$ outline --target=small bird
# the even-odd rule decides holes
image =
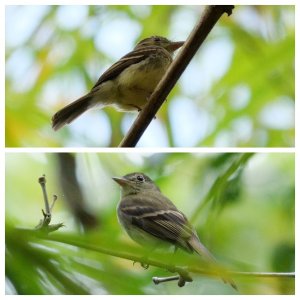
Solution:
[[[184,43],[183,41],[173,42],[161,36],[153,36],[144,39],[139,42],[133,50],[124,56],[107,70],[100,77],[89,93],[66,106],[53,115],[52,120],[52,129],[57,130],[71,122],[87,110],[94,107],[114,106],[119,111],[141,111],[148,99],[172,62],[174,51],[181,47]]]
[[[119,221],[131,238],[138,243],[147,247],[154,248],[162,244],[174,245],[190,253],[195,252],[204,258],[209,263],[215,266],[220,270],[213,255],[209,251],[201,242],[195,230],[189,222],[185,215],[177,209],[175,205],[166,197],[162,194],[160,190],[156,185],[149,177],[142,173],[131,173],[121,177],[113,177],[113,180],[117,182],[121,187],[121,199],[117,208],[117,212]],[[238,289],[234,281],[226,276],[223,281],[230,284],[233,288]],[[224,276],[223,272],[221,276]]]

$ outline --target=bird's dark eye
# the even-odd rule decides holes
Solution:
[[[144,182],[145,180],[143,176],[141,175],[137,175],[137,177],[136,177],[139,182]]]
[[[155,37],[154,40],[155,42],[159,42],[160,40],[160,38],[159,37]]]

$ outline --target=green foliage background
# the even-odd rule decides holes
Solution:
[[[72,18],[73,6],[44,6],[42,15],[36,6],[6,6],[6,147],[117,146],[136,116],[116,112],[108,107],[102,111],[90,112],[70,126],[56,133],[51,130],[51,117],[56,111],[88,91],[106,68],[131,49],[139,39],[152,35],[163,35],[175,40],[186,39],[204,9],[200,6],[91,6],[82,8],[83,16]],[[294,115],[295,81],[294,73],[295,39],[294,6],[237,6],[231,17],[223,16],[189,66],[138,146],[217,146],[294,147]],[[116,32],[126,35],[127,43],[117,41]],[[120,56],[115,58],[115,49],[122,49]],[[19,34],[19,28],[29,28]],[[33,19],[29,10],[36,11]],[[110,44],[111,50],[106,50]]]
[[[130,153],[68,154],[75,162],[75,176],[78,181],[82,197],[76,205],[87,211],[96,221],[88,230],[83,221],[79,222],[70,207],[70,203],[62,189],[64,179],[59,171],[61,162],[59,154],[29,153],[7,153],[6,161],[6,293],[31,294],[236,294],[234,290],[219,279],[191,273],[194,281],[182,288],[178,288],[175,281],[155,286],[152,282],[152,276],[168,276],[172,273],[151,266],[146,270],[128,260],[119,258],[90,249],[97,247],[112,251],[143,256],[143,249],[130,240],[118,223],[116,215],[116,206],[119,200],[119,186],[110,178],[135,171],[141,171],[149,175],[161,189],[191,221],[195,227],[202,241],[225,267],[231,270],[257,272],[293,272],[295,268],[295,186],[294,171],[295,157],[293,153],[251,154],[206,154],[176,153],[144,154]],[[234,277],[241,294],[294,294],[294,279],[246,277]],[[65,226],[47,238],[35,235],[34,228],[42,217],[41,210],[43,203],[42,194],[37,180],[42,174],[46,174],[49,197],[55,193],[59,198],[54,208],[52,224],[63,222]],[[164,262],[172,260],[173,254],[167,259],[168,253],[152,253],[154,259]],[[182,251],[178,251],[176,258],[179,262],[186,257],[192,259],[190,264],[199,263],[195,256],[185,255]],[[61,243],[50,241],[51,237],[60,238]],[[80,244],[75,248],[72,241]],[[67,169],[65,177],[72,169]]]

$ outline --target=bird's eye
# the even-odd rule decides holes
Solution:
[[[141,175],[137,175],[137,177],[136,177],[139,182],[144,182],[145,180],[143,176]]]
[[[154,40],[155,42],[159,42],[160,40],[160,38],[159,37],[155,37]]]

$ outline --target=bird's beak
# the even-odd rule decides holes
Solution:
[[[121,186],[125,186],[129,184],[130,182],[130,181],[122,177],[113,177],[112,179],[116,182]]]
[[[185,43],[184,41],[181,41],[177,42],[172,42],[166,47],[168,51],[174,51],[180,48]]]

